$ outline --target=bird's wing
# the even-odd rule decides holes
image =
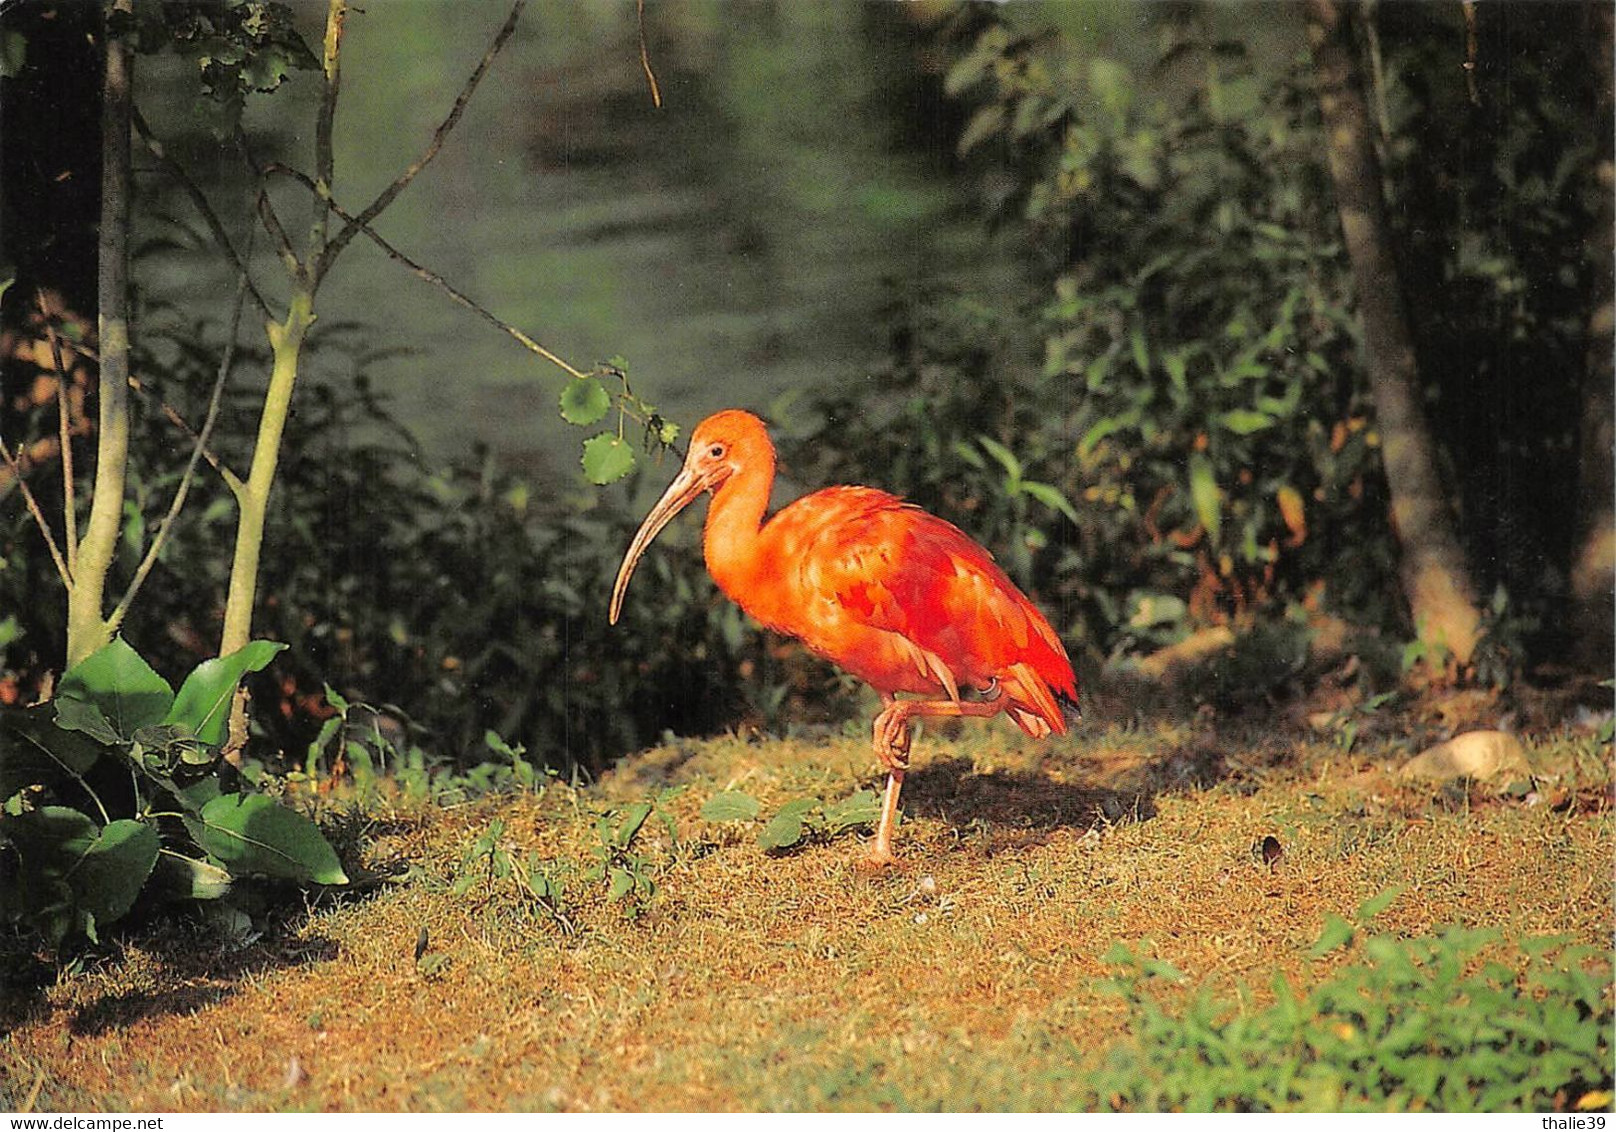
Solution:
[[[932,676],[956,699],[961,681],[983,685],[1025,663],[1061,692],[1073,684],[1064,650],[1049,624],[995,564],[990,554],[954,526],[893,496],[871,489],[843,488],[810,496],[818,505],[811,549],[794,559],[803,587],[800,592],[835,602],[846,618],[903,639],[921,676]]]

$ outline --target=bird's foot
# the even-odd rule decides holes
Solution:
[[[888,771],[907,771],[912,734],[908,713],[900,701],[887,706],[875,719],[873,729],[873,745],[877,757]]]
[[[889,845],[873,844],[863,859],[860,864],[872,870],[880,870],[890,867],[895,866],[898,862]]]

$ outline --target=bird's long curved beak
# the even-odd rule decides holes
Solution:
[[[615,625],[619,617],[624,596],[630,579],[639,559],[658,533],[685,507],[700,495],[714,486],[722,474],[716,469],[701,473],[687,465],[679,473],[639,527],[626,553],[616,577],[609,610],[609,623]]]

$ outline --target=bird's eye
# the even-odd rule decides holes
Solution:
[[[709,454],[711,458],[718,459],[722,458],[725,454],[725,449],[723,445],[715,445],[710,448]]]

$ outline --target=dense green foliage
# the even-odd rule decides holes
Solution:
[[[1364,962],[1346,966],[1302,994],[1276,973],[1272,1004],[1259,1010],[1203,990],[1181,1008],[1165,1007],[1152,985],[1162,978],[1180,981],[1180,972],[1119,945],[1106,958],[1120,969],[1111,984],[1128,1004],[1135,1020],[1133,1040],[1115,1048],[1093,1084],[1098,1104],[1127,1111],[1400,1111],[1494,1112],[1563,1109],[1611,1085],[1609,969],[1597,952],[1552,938],[1522,940],[1524,971],[1484,955],[1498,940],[1497,932],[1452,927],[1433,937],[1370,936],[1359,945]],[[1315,952],[1332,950],[1351,939],[1351,928],[1334,945],[1324,936]]]
[[[285,645],[259,640],[233,655],[203,662],[188,675],[177,692],[119,637],[65,673],[52,703],[0,715],[0,922],[20,924],[54,945],[77,933],[96,941],[99,930],[128,914],[146,890],[175,899],[214,900],[227,897],[236,878],[258,876],[339,885],[348,881],[332,849],[310,819],[252,788],[220,760],[229,705],[244,674],[264,668]]]

